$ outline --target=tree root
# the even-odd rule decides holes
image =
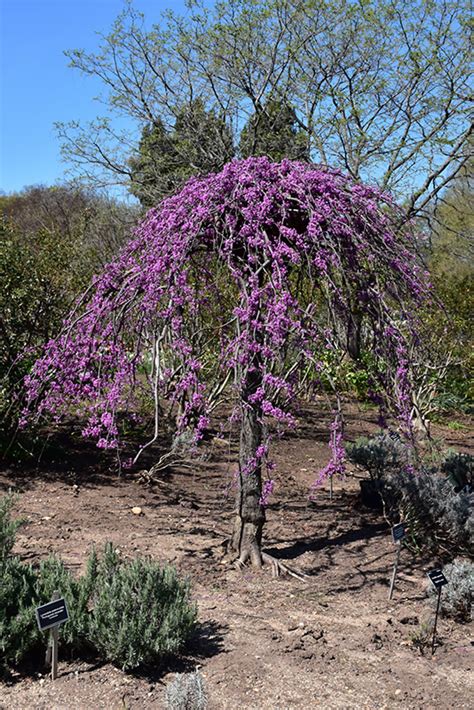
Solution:
[[[272,571],[272,577],[276,578],[284,576],[288,574],[303,582],[307,580],[313,580],[312,576],[298,572],[268,553],[261,551],[261,557],[263,564],[267,564],[271,565]],[[248,565],[247,558],[244,562],[240,556],[232,560],[232,563],[236,569],[243,571]],[[224,556],[232,552],[231,543],[231,538],[226,538],[219,544],[223,549]]]
[[[270,555],[268,553],[262,552],[262,560],[266,563],[270,563],[272,567],[272,576],[275,578],[288,574],[303,582],[307,580],[312,579],[310,575],[298,572],[287,565],[281,561]]]
[[[149,470],[143,469],[136,474],[139,483],[149,485],[162,482],[158,474],[164,472],[173,466],[179,466],[182,468],[191,468],[193,467],[191,463],[185,459],[177,457],[174,458],[164,454],[157,463],[152,466]]]
[[[292,576],[300,581],[304,582],[312,579],[312,577],[303,573],[298,572],[268,553],[262,552],[261,555],[263,563],[271,565],[272,573],[272,577],[276,578],[288,575]],[[233,561],[234,566],[242,572],[247,566],[247,563],[243,561],[239,557]]]

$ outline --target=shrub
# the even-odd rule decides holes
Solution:
[[[420,654],[424,655],[425,651],[429,648],[432,642],[433,628],[433,620],[423,621],[410,633],[410,640],[413,647],[419,650]]]
[[[474,565],[471,561],[456,559],[453,563],[445,566],[443,572],[449,583],[442,588],[440,607],[441,613],[446,616],[451,617],[459,621],[468,622],[472,620],[472,604],[474,593]],[[438,595],[435,589],[430,585],[429,592],[433,604],[436,604]]]
[[[17,424],[23,405],[23,380],[47,341],[60,330],[65,313],[86,286],[93,274],[107,262],[129,235],[129,228],[135,220],[135,210],[71,185],[49,187],[35,186],[14,195],[0,197],[0,310],[1,316],[0,339],[0,450],[6,458],[17,460],[30,459],[34,450],[42,451],[45,441],[38,431],[17,431]]]
[[[444,460],[441,465],[441,469],[446,475],[456,490],[461,490],[462,488],[469,487],[472,489],[474,480],[473,474],[474,466],[474,457],[468,454],[460,453],[453,450],[448,450]]]
[[[0,559],[0,656],[3,667],[20,663],[33,650],[46,642],[46,637],[37,627],[35,612],[36,607],[51,600],[54,592],[58,591],[66,599],[70,621],[60,626],[60,637],[70,650],[81,651],[88,644],[106,659],[118,664],[124,669],[134,669],[140,665],[156,661],[165,655],[179,651],[193,628],[196,620],[196,607],[190,600],[190,590],[188,582],[180,580],[172,567],[161,567],[149,559],[136,559],[129,562],[122,561],[111,545],[107,545],[101,559],[93,550],[88,560],[86,574],[76,580],[60,560],[52,556],[43,561],[35,568],[22,562],[11,554],[18,522],[11,521],[11,496],[0,500],[0,543],[3,554]]]
[[[166,704],[167,710],[204,710],[207,706],[207,702],[202,675],[197,671],[189,673],[176,674],[174,680],[167,685],[166,692]]]
[[[196,606],[190,602],[189,583],[179,580],[173,567],[162,568],[150,559],[137,558],[129,562],[123,562],[110,543],[106,548],[103,558],[99,561],[92,596],[93,609],[89,621],[89,638],[103,657],[129,671],[141,665],[155,662],[165,655],[179,651],[194,627],[196,616]]]
[[[4,666],[19,663],[40,641],[40,633],[37,626],[34,614],[36,598],[35,584],[36,580],[36,574],[32,567],[23,563],[17,557],[11,557],[0,562],[0,663]]]
[[[346,451],[348,459],[368,472],[370,477],[374,480],[380,480],[390,471],[402,466],[406,466],[409,462],[410,456],[407,448],[395,432],[382,432],[370,438],[362,437],[357,439],[355,443],[346,445]]]
[[[407,523],[412,540],[420,547],[442,550],[455,553],[472,548],[474,529],[474,495],[466,487],[457,492],[449,480],[434,471],[424,470],[414,473],[410,471],[398,470],[388,475],[385,495],[391,506],[397,510],[397,514]]]
[[[60,627],[60,635],[65,643],[72,648],[77,647],[85,634],[86,606],[80,604],[80,585],[72,576],[61,561],[52,556],[41,562],[37,569],[25,564],[17,557],[11,554],[20,521],[11,519],[11,512],[13,497],[9,495],[0,500],[0,648],[4,666],[8,664],[18,664],[41,643],[45,644],[45,635],[38,630],[35,613],[36,607],[51,600],[54,591],[59,590],[66,599],[70,612],[70,621]]]
[[[0,565],[0,648],[4,664],[16,665],[37,647],[46,645],[47,635],[38,629],[35,612],[37,607],[50,601],[56,590],[66,599],[69,613],[69,621],[59,627],[59,633],[62,644],[75,651],[82,650],[86,644],[88,611],[80,592],[83,580],[77,581],[59,559],[52,556],[40,563],[39,567],[34,568],[21,562],[18,557],[10,557]]]
[[[474,537],[474,493],[472,487],[472,456],[449,450],[437,469],[429,468],[416,461],[411,449],[405,445],[397,434],[382,432],[373,437],[359,439],[354,443],[346,446],[347,455],[350,461],[367,471],[372,480],[378,481],[377,496],[384,504],[385,511],[392,520],[402,520],[407,524],[411,541],[419,547],[456,553],[471,551]]]
[[[21,524],[21,520],[11,520],[11,511],[14,501],[14,497],[10,494],[0,499],[0,564],[10,556],[15,541],[16,531]]]
[[[69,616],[68,622],[60,626],[59,632],[62,643],[67,645],[72,650],[80,650],[86,643],[88,627],[88,598],[81,593],[84,582],[84,578],[76,580],[61,560],[54,556],[50,556],[41,562],[36,572],[37,576],[35,587],[37,605],[45,604],[50,601],[56,591],[66,600]]]

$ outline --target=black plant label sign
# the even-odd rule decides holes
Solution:
[[[55,626],[58,626],[69,619],[68,609],[64,597],[41,606],[36,609],[36,616],[39,629],[43,631]]]
[[[434,587],[438,590],[444,585],[448,584],[448,581],[441,570],[437,568],[432,570],[428,572],[428,576]]]
[[[394,542],[398,542],[402,540],[406,535],[406,531],[404,523],[400,523],[395,525],[392,528],[392,538]]]

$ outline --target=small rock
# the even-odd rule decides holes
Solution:
[[[376,649],[381,649],[383,646],[383,642],[381,636],[376,633],[372,635],[371,641],[374,645]]]
[[[143,512],[141,507],[136,506],[132,508],[132,513],[136,515],[141,515]]]
[[[298,623],[294,622],[293,622],[287,626],[287,630],[291,632],[291,631],[295,631],[305,627],[303,622]]]
[[[312,629],[308,629],[303,632],[301,638],[309,639],[315,641],[322,639],[324,635],[324,631],[322,629],[316,630]]]

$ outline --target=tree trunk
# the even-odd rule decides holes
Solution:
[[[256,453],[263,440],[262,434],[261,411],[260,405],[249,402],[250,395],[255,392],[262,382],[259,373],[253,372],[248,378],[242,393],[241,406],[241,423],[239,461],[238,487],[236,499],[236,516],[231,543],[231,547],[239,556],[239,562],[244,564],[250,559],[252,566],[261,567],[262,563],[261,544],[263,527],[265,520],[265,510],[260,501],[262,491],[261,468],[261,462],[256,460]]]
[[[352,312],[349,316],[347,327],[347,349],[351,358],[356,361],[360,359],[361,349],[361,338],[362,318],[359,312]]]

